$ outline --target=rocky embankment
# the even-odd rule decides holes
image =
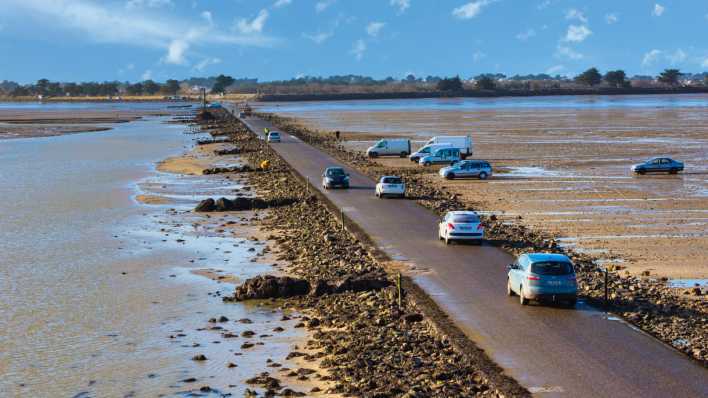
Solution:
[[[697,287],[680,291],[667,286],[667,280],[646,275],[638,277],[623,273],[617,266],[610,266],[608,270],[609,290],[608,309],[649,333],[680,350],[708,367],[708,304],[706,292]],[[476,210],[477,204],[463,202],[458,196],[422,177],[429,171],[418,168],[398,168],[384,167],[368,158],[362,153],[346,149],[335,139],[333,134],[308,130],[295,120],[271,114],[258,114],[258,116],[270,121],[280,129],[322,149],[365,174],[375,179],[383,175],[400,175],[407,185],[407,198],[415,200],[438,214],[451,210]],[[545,235],[523,225],[523,219],[519,218],[516,223],[505,223],[492,216],[484,218],[488,241],[515,255],[523,252],[536,251],[563,253],[569,256],[575,263],[581,297],[594,304],[604,305],[605,273],[598,265],[597,258],[560,247],[552,236]]]
[[[388,272],[366,244],[345,228],[320,197],[309,193],[305,186],[274,151],[248,131],[237,121],[226,117],[219,129],[229,132],[230,141],[243,150],[244,156],[255,170],[266,159],[270,166],[247,174],[261,201],[279,204],[270,208],[262,226],[269,234],[268,239],[277,243],[277,255],[286,265],[288,276],[264,276],[245,281],[226,301],[280,297],[284,307],[291,307],[306,315],[297,326],[307,328],[312,336],[306,346],[290,353],[288,357],[300,357],[305,361],[317,361],[329,373],[300,375],[294,372],[293,377],[315,377],[328,382],[329,392],[353,396],[374,397],[527,396],[528,392],[507,376],[468,340],[447,333],[430,314],[436,313],[413,286],[404,283],[399,291],[394,276]],[[247,382],[267,389],[267,396],[292,394],[280,387],[280,381],[271,374],[259,374]]]

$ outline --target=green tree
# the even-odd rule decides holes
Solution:
[[[608,84],[614,87],[623,87],[627,86],[626,73],[622,70],[617,70],[613,71],[609,71],[605,74],[604,79]]]
[[[134,84],[129,84],[126,88],[127,93],[130,95],[142,95],[144,91],[144,88],[142,83],[139,82]]]
[[[236,81],[233,77],[221,74],[222,75],[217,76],[214,84],[211,91],[213,93],[224,93],[229,86],[233,84]]]
[[[666,69],[662,72],[661,72],[657,79],[659,82],[667,84],[673,86],[678,85],[680,77],[683,75],[678,69]]]
[[[437,82],[436,86],[438,90],[443,91],[459,91],[463,89],[463,85],[461,80],[458,76],[451,78],[445,78]]]
[[[166,94],[173,95],[177,94],[180,88],[179,81],[171,79],[166,81],[166,82],[162,87],[162,92]]]
[[[575,81],[582,84],[587,85],[591,87],[600,84],[602,80],[602,76],[597,69],[594,67],[587,70],[579,75],[575,77]]]
[[[46,95],[48,91],[48,87],[50,83],[51,82],[47,79],[39,79],[35,85],[35,90],[36,94],[45,95]]]
[[[153,95],[157,93],[160,89],[160,85],[155,82],[151,80],[147,80],[142,83],[143,85],[143,91],[149,95]]]
[[[483,90],[491,90],[495,89],[496,85],[496,82],[491,76],[487,75],[482,75],[478,76],[475,83],[475,87],[478,89]]]

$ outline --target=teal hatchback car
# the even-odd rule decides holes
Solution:
[[[564,302],[573,308],[577,301],[577,281],[572,262],[567,256],[561,254],[545,253],[527,253],[519,256],[515,262],[507,266],[508,273],[507,294],[511,296],[518,295],[520,303],[525,306],[530,300],[543,301]]]

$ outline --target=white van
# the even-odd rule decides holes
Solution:
[[[449,143],[453,147],[460,149],[460,152],[463,159],[473,154],[473,142],[471,136],[434,136],[425,144],[428,145],[445,143]]]
[[[448,143],[440,143],[438,144],[427,144],[409,156],[409,159],[413,162],[418,162],[421,158],[429,155],[437,150],[437,149],[453,147],[453,145]]]
[[[410,139],[380,139],[375,145],[368,148],[366,153],[370,157],[375,157],[389,155],[404,157],[408,156],[411,152]]]

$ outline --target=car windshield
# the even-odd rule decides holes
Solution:
[[[387,177],[383,179],[383,183],[388,184],[401,184],[402,182],[401,178],[397,177]]]
[[[345,174],[343,169],[337,168],[333,169],[328,169],[326,173],[328,175],[326,176],[335,177],[342,176]]]
[[[567,262],[538,262],[532,264],[531,268],[531,272],[538,275],[567,275],[573,273],[573,269],[571,264]]]
[[[478,223],[480,218],[476,215],[472,214],[464,214],[462,215],[454,215],[452,221],[455,223]]]

